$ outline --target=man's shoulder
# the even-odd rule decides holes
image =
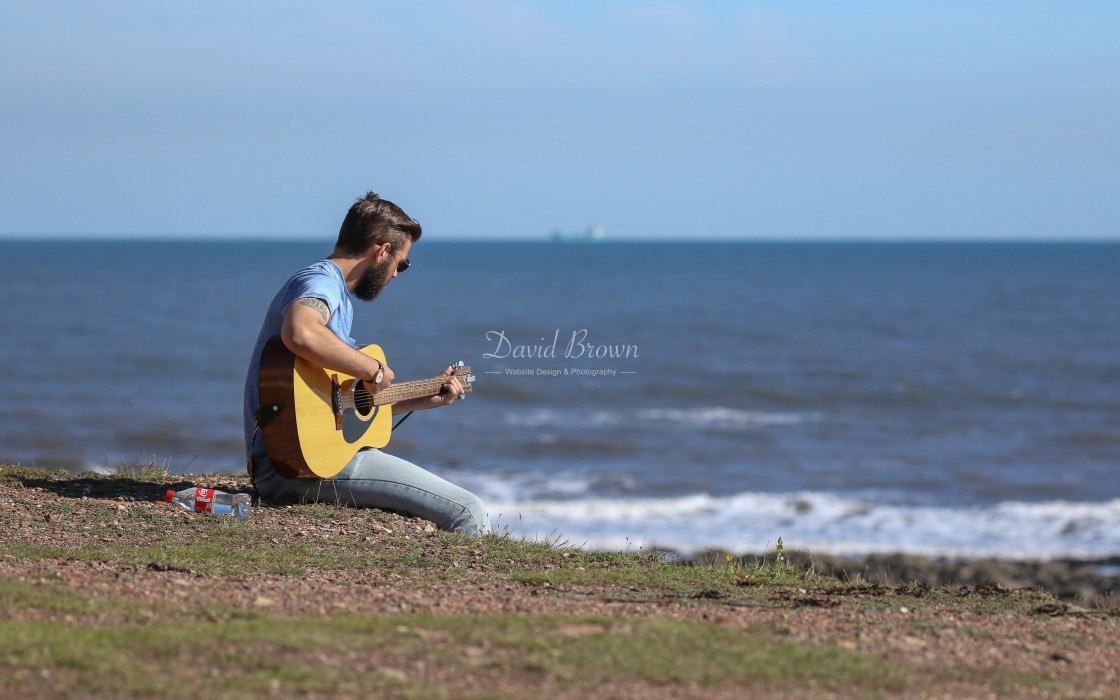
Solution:
[[[345,292],[345,282],[338,267],[332,262],[328,260],[320,260],[305,267],[295,273],[290,277],[286,286],[290,289],[309,289],[339,291]]]
[[[341,278],[341,272],[337,266],[329,260],[323,259],[310,264],[294,273],[292,279],[324,276],[336,281]]]

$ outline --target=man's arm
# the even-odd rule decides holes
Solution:
[[[370,389],[374,389],[373,381],[379,369],[384,369],[384,374],[378,388],[388,386],[394,375],[387,365],[382,366],[378,360],[356,350],[335,335],[327,326],[330,312],[327,304],[320,299],[312,297],[303,297],[291,304],[285,316],[281,332],[281,337],[286,347],[297,356],[325,369],[338,371],[367,381]]]

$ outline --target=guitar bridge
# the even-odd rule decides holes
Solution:
[[[334,414],[336,431],[342,431],[343,426],[342,399],[341,388],[337,374],[332,374],[332,410]]]

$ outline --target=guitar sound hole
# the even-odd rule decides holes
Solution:
[[[354,387],[354,401],[356,413],[363,418],[368,417],[374,408],[373,397],[372,393],[366,390],[362,382],[358,380]]]

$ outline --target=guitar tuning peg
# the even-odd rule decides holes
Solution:
[[[474,375],[469,375],[466,379],[467,384],[468,383],[472,383],[476,380]]]

